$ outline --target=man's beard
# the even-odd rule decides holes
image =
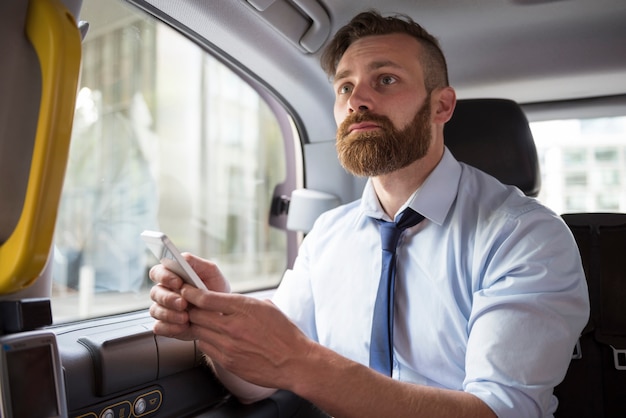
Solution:
[[[372,177],[390,173],[407,166],[415,161],[424,157],[429,149],[431,141],[430,116],[431,108],[429,95],[408,126],[401,130],[396,129],[390,120],[385,116],[373,114],[368,112],[354,112],[344,120],[337,131],[336,144],[337,151],[341,165],[348,171],[354,175],[364,177]],[[362,122],[373,122],[379,125],[380,129],[361,133],[347,133],[350,125]]]

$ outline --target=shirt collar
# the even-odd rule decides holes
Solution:
[[[457,195],[461,173],[461,165],[446,147],[442,158],[438,164],[419,189],[415,191],[402,207],[399,213],[407,207],[411,208],[436,224],[441,225],[447,216],[451,206]],[[376,195],[370,177],[366,184],[362,196],[360,206],[363,214],[372,218],[390,220],[382,208]]]

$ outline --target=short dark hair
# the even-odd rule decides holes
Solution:
[[[436,88],[448,86],[449,84],[446,60],[438,40],[408,16],[401,14],[385,17],[375,10],[368,10],[357,15],[347,24],[338,31],[325,48],[321,57],[321,66],[331,79],[335,74],[340,59],[351,44],[364,37],[376,35],[384,35],[396,33],[404,33],[416,38],[422,47],[423,53],[420,60],[424,71],[425,86],[428,92],[432,92]]]

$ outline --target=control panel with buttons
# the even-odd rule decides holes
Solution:
[[[72,414],[72,418],[133,418],[148,417],[157,412],[162,402],[162,389],[157,386],[153,386],[140,391],[137,391],[129,394],[94,406],[76,413]]]

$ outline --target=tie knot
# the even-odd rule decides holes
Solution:
[[[395,252],[396,247],[400,236],[404,230],[413,226],[422,221],[425,217],[410,208],[406,208],[400,215],[397,222],[390,222],[379,220],[382,248],[385,251]]]
[[[416,225],[421,222],[424,218],[424,216],[418,213],[409,207],[404,210],[401,214],[397,222],[397,227],[402,230],[409,228]]]

